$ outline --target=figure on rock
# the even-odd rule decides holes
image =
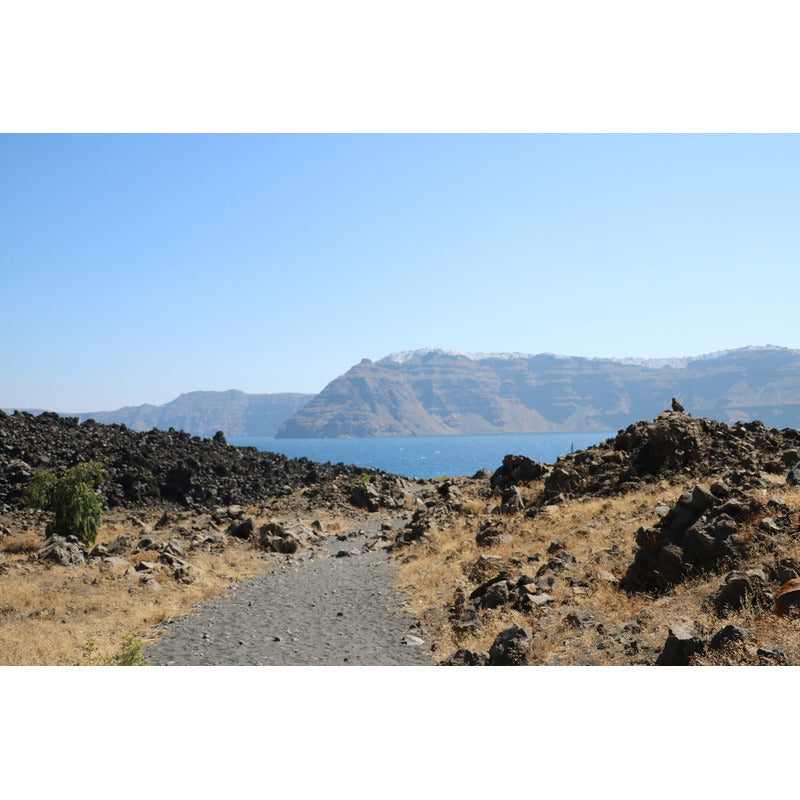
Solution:
[[[684,408],[677,399],[673,397],[671,402],[672,410],[678,412],[684,412]]]

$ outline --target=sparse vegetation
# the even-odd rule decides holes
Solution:
[[[665,643],[671,626],[680,619],[691,620],[700,637],[707,642],[726,624],[744,627],[751,637],[746,644],[734,643],[719,650],[708,649],[692,660],[699,665],[748,665],[764,663],[758,648],[784,652],[794,664],[800,662],[800,628],[797,615],[779,618],[771,604],[763,605],[746,596],[740,608],[718,612],[710,601],[733,566],[722,563],[713,570],[699,573],[659,595],[624,591],[618,584],[635,555],[637,530],[655,524],[658,506],[671,505],[687,488],[683,481],[661,481],[643,489],[605,498],[579,497],[542,508],[536,516],[497,515],[498,523],[507,525],[506,537],[486,547],[476,543],[483,510],[492,499],[484,487],[470,479],[454,478],[465,499],[458,512],[397,554],[401,586],[409,595],[412,612],[422,620],[436,658],[442,660],[460,648],[486,653],[499,632],[514,624],[533,628],[531,663],[559,665],[590,664],[602,666],[652,664]],[[533,581],[542,580],[551,570],[556,580],[550,588],[536,587],[537,595],[550,594],[551,602],[524,611],[509,604],[479,610],[481,625],[472,631],[455,628],[459,595],[466,598],[493,574],[474,577],[471,571],[481,557],[495,560],[498,570],[506,569],[510,575],[529,575]],[[751,555],[735,569],[759,568],[776,557],[757,545],[760,516],[747,524],[740,537],[751,542]],[[765,494],[795,518],[800,517],[800,490],[785,486],[781,476]],[[780,540],[781,557],[788,563],[800,563],[800,541],[789,535]],[[527,487],[532,498],[542,486],[539,481]],[[775,535],[768,543],[775,547]]]
[[[163,508],[128,510],[115,509],[105,513],[95,542],[104,547],[127,537],[132,543],[115,562],[93,557],[86,565],[53,569],[36,560],[35,550],[42,546],[44,522],[38,521],[31,511],[19,511],[2,517],[11,534],[2,539],[0,614],[0,665],[44,665],[59,666],[99,663],[99,659],[89,660],[84,645],[94,639],[94,654],[108,654],[124,662],[136,649],[124,649],[124,637],[129,634],[145,643],[154,636],[153,627],[168,619],[182,616],[197,604],[224,592],[231,583],[264,570],[264,554],[250,544],[231,536],[224,550],[198,549],[191,553],[191,563],[202,570],[202,578],[187,584],[173,578],[166,567],[157,572],[158,590],[141,581],[142,573],[134,568],[143,561],[157,561],[158,549],[136,551],[136,539],[130,533],[137,530],[161,546],[184,530],[190,535],[216,529],[208,514],[172,510],[173,524],[154,530],[164,512]],[[26,543],[23,548],[13,545],[18,539]]]
[[[0,545],[0,550],[10,554],[35,553],[41,546],[41,540],[36,534],[29,530],[10,536],[2,541]]]
[[[26,492],[29,503],[32,507],[45,511],[52,512],[53,516],[47,527],[48,534],[57,534],[65,537],[74,536],[87,545],[94,544],[102,517],[103,505],[102,495],[96,491],[106,477],[104,466],[96,462],[89,462],[69,468],[58,478],[52,472],[40,471],[35,474]]]
[[[148,666],[149,664],[142,654],[143,641],[138,635],[128,632],[123,638],[118,652],[111,654],[98,652],[96,640],[92,638],[83,645],[84,664],[102,666]]]

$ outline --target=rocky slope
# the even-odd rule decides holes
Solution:
[[[594,359],[548,355],[497,355],[475,356],[431,350],[395,355],[373,362],[366,359],[326,386],[324,390],[283,424],[276,435],[280,438],[314,438],[616,430],[636,420],[652,418],[663,409],[664,398],[676,395],[690,412],[728,422],[755,419],[780,427],[800,425],[800,351],[773,347],[743,349],[694,358],[657,361]]]
[[[452,479],[428,490],[423,506],[396,536],[393,547],[417,596],[416,610],[440,654],[440,663],[451,665],[567,664],[800,664],[800,636],[793,604],[800,594],[785,585],[800,577],[800,431],[771,429],[757,421],[732,425],[667,411],[652,421],[634,423],[611,440],[548,465],[510,454],[491,476]]]
[[[76,415],[80,421],[91,419],[103,424],[123,424],[136,431],[146,431],[155,428],[166,430],[171,427],[201,436],[211,436],[221,429],[228,437],[241,436],[274,436],[281,424],[306,404],[314,395],[297,393],[249,394],[234,389],[225,392],[197,391],[183,394],[171,402],[158,406],[148,404],[123,408],[113,411],[87,412]]]
[[[398,479],[376,470],[364,470],[354,466],[324,464],[227,444],[222,432],[207,440],[176,430],[135,432],[122,425],[102,425],[90,420],[79,425],[77,418],[64,418],[50,412],[35,416],[21,411],[10,415],[0,412],[0,513],[24,506],[24,490],[37,468],[58,471],[82,462],[97,461],[105,465],[109,478],[102,488],[108,506],[145,506],[165,502],[191,507],[211,507],[234,504],[260,503],[271,497],[285,495],[302,488],[317,496],[319,503],[340,501],[363,506],[393,506],[393,498],[401,495]]]

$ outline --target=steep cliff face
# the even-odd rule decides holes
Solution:
[[[638,419],[652,418],[669,406],[671,397],[678,397],[689,413],[727,421],[758,419],[775,428],[800,425],[800,351],[783,348],[753,347],[692,358],[651,361],[595,359],[549,355],[468,355],[433,349],[393,355],[374,363],[366,359],[326,386],[324,390],[280,427],[277,438],[315,438],[587,431],[619,429]]]
[[[167,431],[170,427],[200,436],[211,436],[220,429],[228,436],[274,436],[280,425],[314,396],[309,394],[287,393],[254,395],[235,390],[221,392],[199,391],[182,394],[174,400],[161,406],[147,405],[127,407],[114,411],[87,413],[76,415],[82,421],[90,418],[102,424],[123,424],[135,431],[146,431],[156,428]]]

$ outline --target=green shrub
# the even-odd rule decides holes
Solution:
[[[120,650],[116,654],[102,653],[98,652],[95,639],[89,639],[82,647],[86,665],[107,666],[149,666],[149,663],[142,654],[143,641],[134,633],[128,633],[123,637]]]
[[[53,519],[47,526],[47,535],[74,536],[87,545],[91,545],[95,542],[102,515],[103,506],[102,497],[96,490],[106,477],[106,472],[102,465],[96,462],[88,462],[68,469],[59,477],[45,471],[37,472],[26,490],[28,501],[33,507],[54,513]]]
[[[123,642],[120,651],[105,662],[108,666],[147,666],[149,663],[142,654],[143,641],[133,633],[129,633],[123,638]]]

